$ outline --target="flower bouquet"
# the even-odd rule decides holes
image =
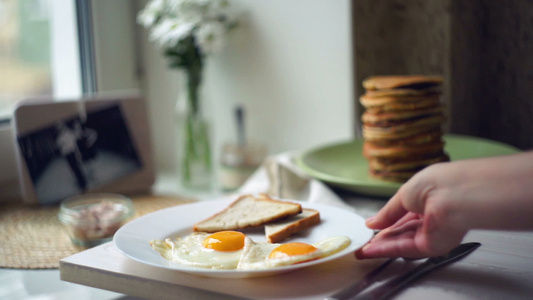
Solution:
[[[145,27],[150,29],[150,40],[157,43],[161,48],[171,68],[179,69],[186,79],[182,92],[185,99],[178,99],[177,107],[180,112],[178,118],[181,123],[180,160],[181,179],[184,186],[195,188],[204,188],[211,184],[212,169],[211,152],[209,140],[208,122],[202,112],[202,103],[201,90],[203,70],[206,56],[222,51],[226,43],[226,34],[236,26],[236,19],[228,1],[224,0],[150,0],[138,16],[138,22]]]

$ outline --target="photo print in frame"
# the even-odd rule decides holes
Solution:
[[[15,137],[18,150],[19,170],[24,200],[31,203],[54,204],[73,196],[89,192],[118,192],[123,193],[148,190],[153,182],[153,168],[150,157],[149,141],[146,114],[142,100],[138,98],[126,98],[122,99],[85,99],[81,101],[37,103],[21,104],[15,111]]]

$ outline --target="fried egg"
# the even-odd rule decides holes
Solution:
[[[183,238],[179,237],[173,240],[169,238],[163,240],[152,240],[150,243],[153,249],[158,252],[165,258],[171,261],[190,266],[215,269],[236,269],[246,244],[251,243],[251,239],[240,232],[232,231],[224,231],[213,234],[210,234],[201,232],[197,233],[193,233]]]
[[[294,242],[282,244],[257,243],[250,241],[253,245],[244,250],[243,255],[237,269],[246,270],[252,270],[267,269],[301,263],[318,259],[332,255],[344,249],[349,246],[351,242],[349,238],[345,236],[331,237],[313,244]]]
[[[346,248],[351,242],[349,238],[345,236],[331,237],[313,244],[295,242],[283,244],[272,244],[265,242],[256,242],[241,232],[233,231],[223,231],[212,234],[199,232],[193,233],[184,237],[179,237],[175,239],[155,240],[149,241],[152,248],[168,260],[185,265],[204,268],[215,269],[260,270],[295,264],[322,258],[338,252]]]

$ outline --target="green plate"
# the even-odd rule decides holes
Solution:
[[[323,181],[329,184],[340,187],[363,194],[384,197],[390,197],[397,191],[401,184],[374,179],[368,175],[368,165],[367,161],[362,154],[362,148],[363,140],[354,140],[352,141],[330,145],[306,151],[296,158],[296,164],[305,172],[312,177]],[[445,150],[453,161],[465,159],[511,154],[521,151],[509,145],[485,139],[466,136],[448,134],[444,136],[445,143]]]

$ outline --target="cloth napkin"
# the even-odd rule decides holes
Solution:
[[[324,183],[307,175],[293,162],[297,154],[296,152],[287,152],[281,154],[270,156],[265,159],[263,163],[238,190],[238,194],[251,194],[266,193],[273,197],[291,200],[298,200],[335,206],[355,212],[355,209],[347,204],[339,197]]]

